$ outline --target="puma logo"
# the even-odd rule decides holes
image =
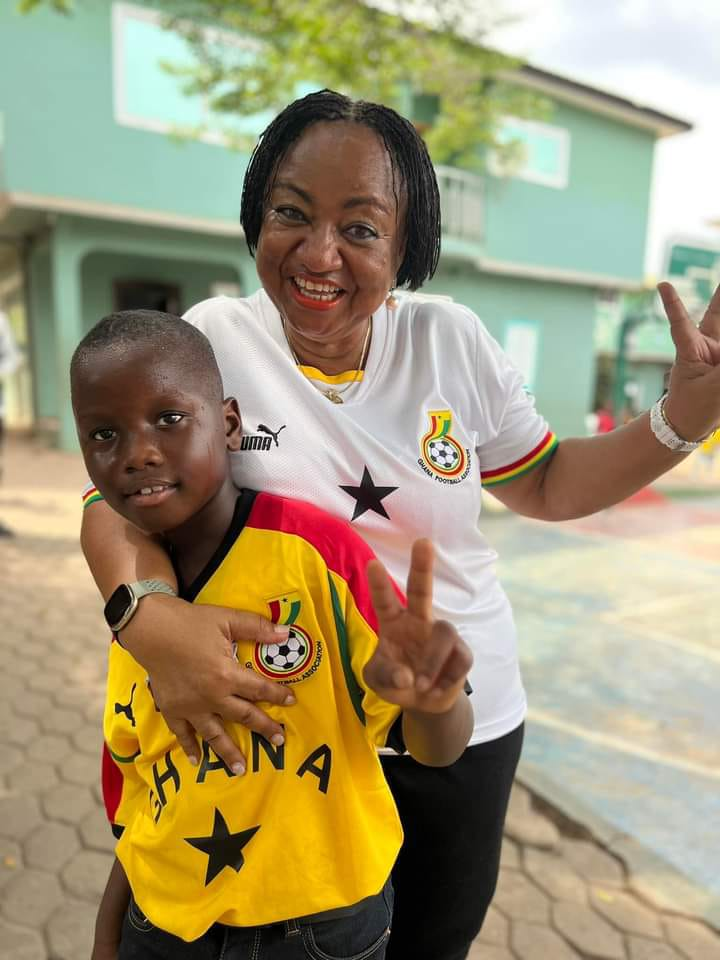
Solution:
[[[136,725],[136,723],[132,707],[133,699],[137,684],[133,683],[131,691],[130,701],[126,704],[122,704],[117,701],[114,705],[114,711],[116,715],[123,713],[130,722],[133,729]]]
[[[276,432],[272,431],[270,428],[263,424],[259,424],[257,430],[259,432],[265,433],[271,436],[275,443],[276,447],[279,447],[278,436],[281,431],[286,428],[286,425],[281,426]]]

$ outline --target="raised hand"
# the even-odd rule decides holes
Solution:
[[[671,373],[668,395],[665,405],[665,414],[678,435],[690,441],[706,438],[720,423],[720,286],[715,292],[699,326],[695,326],[673,285],[665,282],[657,286],[670,326],[670,331],[676,350],[676,358]]]
[[[466,676],[472,664],[472,654],[453,626],[447,622],[434,620],[432,613],[432,586],[433,548],[429,540],[418,540],[413,544],[407,584],[407,607],[403,606],[383,565],[377,560],[370,561],[367,570],[373,604],[378,618],[379,642],[375,653],[364,669],[365,682],[381,697],[406,709],[427,713],[443,713],[450,709],[463,689]]]

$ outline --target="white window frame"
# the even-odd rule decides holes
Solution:
[[[495,177],[511,177],[540,185],[557,189],[566,189],[569,182],[570,158],[570,132],[565,128],[536,121],[526,120],[510,116],[505,119],[515,127],[525,131],[529,134],[538,134],[555,140],[559,147],[560,164],[556,175],[546,175],[525,167],[518,170],[510,169],[499,159],[496,151],[491,151],[488,160],[488,169]]]
[[[112,67],[114,120],[119,125],[164,134],[177,133],[179,127],[171,122],[156,120],[134,114],[128,109],[125,100],[125,70],[124,23],[129,19],[145,21],[161,27],[166,14],[160,11],[124,2],[114,2],[112,6]],[[245,38],[226,30],[215,28],[202,28],[203,35],[209,42],[219,42],[245,50],[260,50],[260,44],[251,38]],[[202,130],[196,139],[215,145],[227,146],[229,137],[220,130]],[[207,102],[203,97],[203,111],[204,119],[209,114]],[[180,26],[196,26],[187,21],[179,21]]]

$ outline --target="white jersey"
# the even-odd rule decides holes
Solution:
[[[308,501],[353,523],[402,587],[406,582],[411,542],[420,536],[432,539],[436,551],[434,601],[435,616],[452,622],[472,649],[475,658],[470,678],[475,716],[473,743],[496,739],[517,727],[525,716],[526,701],[518,667],[515,628],[509,602],[494,573],[496,555],[478,528],[482,483],[498,483],[524,472],[549,454],[557,442],[523,388],[522,379],[475,315],[461,305],[404,294],[393,311],[383,305],[373,318],[373,333],[364,375],[349,387],[347,375],[329,379],[311,368],[297,368],[284,335],[279,313],[262,289],[247,299],[214,298],[194,306],[185,317],[210,337],[222,375],[226,395],[237,397],[243,420],[242,450],[232,455],[233,478],[238,485]],[[304,374],[313,375],[318,385],[343,391],[343,404],[332,404]]]

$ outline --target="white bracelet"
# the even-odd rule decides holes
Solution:
[[[668,421],[664,412],[664,406],[668,394],[663,394],[653,406],[650,411],[650,424],[652,432],[658,441],[672,451],[680,453],[689,453],[700,447],[706,438],[696,441],[687,441],[678,435]]]

